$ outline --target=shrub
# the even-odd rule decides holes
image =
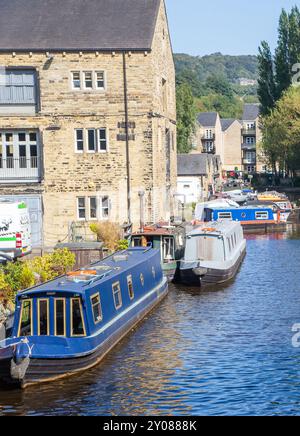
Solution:
[[[14,301],[16,293],[22,289],[26,289],[35,285],[55,278],[60,275],[64,274],[75,265],[75,255],[65,248],[61,250],[58,250],[51,254],[47,254],[41,257],[37,257],[28,261],[20,261],[8,263],[0,268],[0,292],[3,292],[7,299]]]
[[[118,248],[121,237],[121,230],[118,224],[110,222],[101,222],[99,223],[95,223],[90,225],[90,230],[97,235],[98,241],[103,242],[105,247],[111,252],[116,251]]]
[[[129,241],[127,240],[119,240],[118,243],[118,247],[117,247],[119,251],[125,250],[128,249],[129,245]]]

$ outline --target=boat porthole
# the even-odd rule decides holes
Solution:
[[[242,218],[246,218],[246,213],[243,213],[241,214]]]
[[[152,267],[152,273],[154,280],[156,277],[156,272],[154,267]]]
[[[144,286],[144,277],[142,273],[140,274],[140,278],[142,286]]]

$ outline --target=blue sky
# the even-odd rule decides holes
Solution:
[[[270,44],[273,50],[276,45],[278,20],[282,8],[289,9],[296,4],[300,6],[299,0],[175,0],[166,0],[174,53],[186,53],[194,55],[203,55],[218,52],[235,55],[244,54],[256,54],[261,41],[265,38]]]

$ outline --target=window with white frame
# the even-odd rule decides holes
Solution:
[[[110,198],[107,196],[93,196],[89,197],[77,197],[77,215],[79,220],[93,221],[94,220],[105,220],[109,218],[110,214],[111,205],[110,204]]]
[[[105,75],[104,71],[98,71],[96,72],[95,73],[95,79],[96,88],[99,89],[104,89],[105,87]]]
[[[76,151],[82,153],[84,150],[84,130],[82,129],[76,129],[75,131],[76,147]]]
[[[86,218],[86,198],[84,197],[78,197],[77,201],[78,215],[78,219],[81,220],[85,220]]]
[[[75,89],[81,89],[81,76],[80,72],[76,71],[75,71],[71,73],[72,75],[72,88]]]
[[[83,71],[84,84],[84,88],[87,89],[93,89],[93,72],[91,71],[85,71],[84,73]]]
[[[97,149],[96,145],[96,130],[94,129],[88,129],[87,132],[87,148],[88,152],[92,152],[95,153]]]
[[[246,144],[255,144],[255,138],[253,137],[246,137]]]
[[[87,152],[90,153],[106,153],[108,150],[108,136],[106,128],[101,128],[97,129],[91,128],[93,129],[75,129],[75,151],[79,153]]]
[[[71,74],[72,90],[104,90],[106,86],[106,76],[105,71],[72,71]]]

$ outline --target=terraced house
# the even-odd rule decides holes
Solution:
[[[27,200],[32,216],[34,244],[50,247],[60,240],[66,240],[72,223],[80,223],[88,229],[90,222],[109,219],[119,223],[130,222],[137,225],[140,218],[140,193],[144,192],[145,220],[168,219],[174,212],[174,198],[172,194],[176,192],[176,123],[175,72],[164,0],[0,0],[0,196]]]

